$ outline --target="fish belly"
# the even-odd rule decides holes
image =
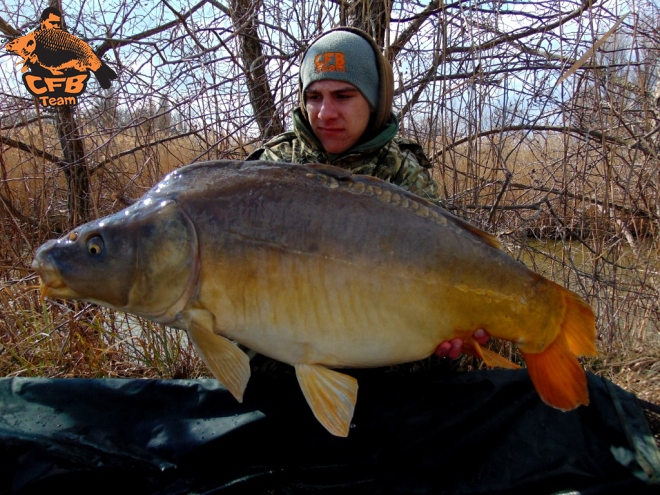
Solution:
[[[442,270],[430,273],[416,272],[409,267],[378,267],[364,259],[343,260],[273,249],[262,249],[229,264],[232,268],[226,279],[217,276],[218,272],[204,281],[205,305],[214,314],[218,332],[272,358],[291,364],[323,364],[330,367],[375,367],[419,360],[429,356],[441,342],[457,337],[468,338],[477,328],[485,328],[491,335],[526,345],[539,345],[553,313],[531,277],[523,270],[508,271],[500,277],[489,277],[495,268],[477,270],[475,266],[453,269],[447,266]]]

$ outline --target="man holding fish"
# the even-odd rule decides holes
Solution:
[[[563,411],[590,403],[586,375],[576,356],[595,355],[595,314],[580,296],[538,275],[499,249],[498,239],[447,212],[432,201],[438,194],[417,146],[395,137],[397,122],[391,115],[392,74],[377,48],[356,30],[341,28],[317,39],[303,59],[300,82],[303,105],[294,114],[294,133],[276,138],[250,157],[271,160],[197,163],[175,170],[127,209],[81,226],[61,238],[47,242],[36,251],[33,267],[41,277],[42,297],[79,299],[128,312],[187,332],[202,360],[237,400],[241,402],[251,373],[249,358],[235,343],[293,367],[303,394],[315,417],[332,435],[348,436],[357,398],[357,379],[336,369],[374,368],[418,361],[433,354],[455,357],[463,350],[481,358],[489,366],[518,367],[480,344],[488,335],[514,343],[524,357],[532,383],[545,403]],[[380,76],[376,80],[358,69],[369,66]],[[326,161],[339,166],[297,163]]]
[[[428,171],[433,167],[419,144],[398,135],[399,123],[392,110],[394,84],[391,66],[374,40],[367,33],[355,28],[341,27],[330,30],[315,39],[304,55],[300,69],[299,85],[300,105],[292,110],[293,130],[277,136],[248,156],[248,160],[281,161],[291,163],[323,163],[342,167],[355,174],[371,175],[392,183],[433,202],[438,200],[438,186]],[[462,340],[457,338],[439,345],[435,354],[440,357],[458,358],[462,351]],[[488,334],[481,328],[473,336],[482,345],[488,341]]]

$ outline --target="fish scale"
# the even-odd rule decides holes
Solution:
[[[236,398],[241,401],[250,375],[249,360],[233,341],[294,367],[303,393],[315,416],[334,435],[347,436],[357,396],[357,380],[335,369],[393,365],[431,356],[440,343],[460,337],[466,351],[483,359],[490,366],[516,367],[510,361],[480,346],[471,335],[483,327],[491,336],[516,343],[523,355],[532,380],[542,400],[557,409],[568,410],[589,402],[585,373],[575,356],[595,354],[595,316],[585,301],[572,292],[540,276],[500,250],[497,239],[431,203],[389,183],[371,177],[353,176],[339,167],[262,162],[219,162],[196,163],[173,172],[129,209],[76,229],[69,236],[45,244],[37,252],[33,266],[42,277],[42,296],[82,299],[136,314],[187,331],[203,361]]]

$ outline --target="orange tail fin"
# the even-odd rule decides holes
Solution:
[[[594,314],[590,306],[579,296],[559,286],[564,294],[566,306],[565,314],[562,324],[562,331],[565,335],[570,349],[573,354],[577,356],[593,356],[597,355],[597,350],[595,344],[596,337],[595,318]]]
[[[542,399],[546,404],[565,411],[573,409],[582,404],[589,405],[589,399],[586,375],[575,355],[593,355],[597,353],[595,345],[595,317],[590,307],[577,295],[560,286],[556,286],[563,292],[565,303],[565,311],[560,331],[555,340],[540,353],[523,353],[531,380]]]

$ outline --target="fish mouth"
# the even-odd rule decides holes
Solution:
[[[39,276],[40,301],[43,305],[45,298],[59,298],[64,299],[77,297],[77,293],[70,288],[62,278],[54,267],[47,266],[35,259],[32,264],[32,268],[36,271]]]
[[[40,277],[40,285],[39,283],[40,296],[39,301],[43,304],[45,299],[48,297],[50,298],[59,296],[60,289],[66,289],[67,287],[63,280],[46,282]]]
[[[64,281],[60,279],[46,281],[41,276],[39,285],[40,293],[39,301],[43,304],[46,298],[52,299],[56,298],[61,299],[75,299],[78,295],[75,291],[68,287]]]

